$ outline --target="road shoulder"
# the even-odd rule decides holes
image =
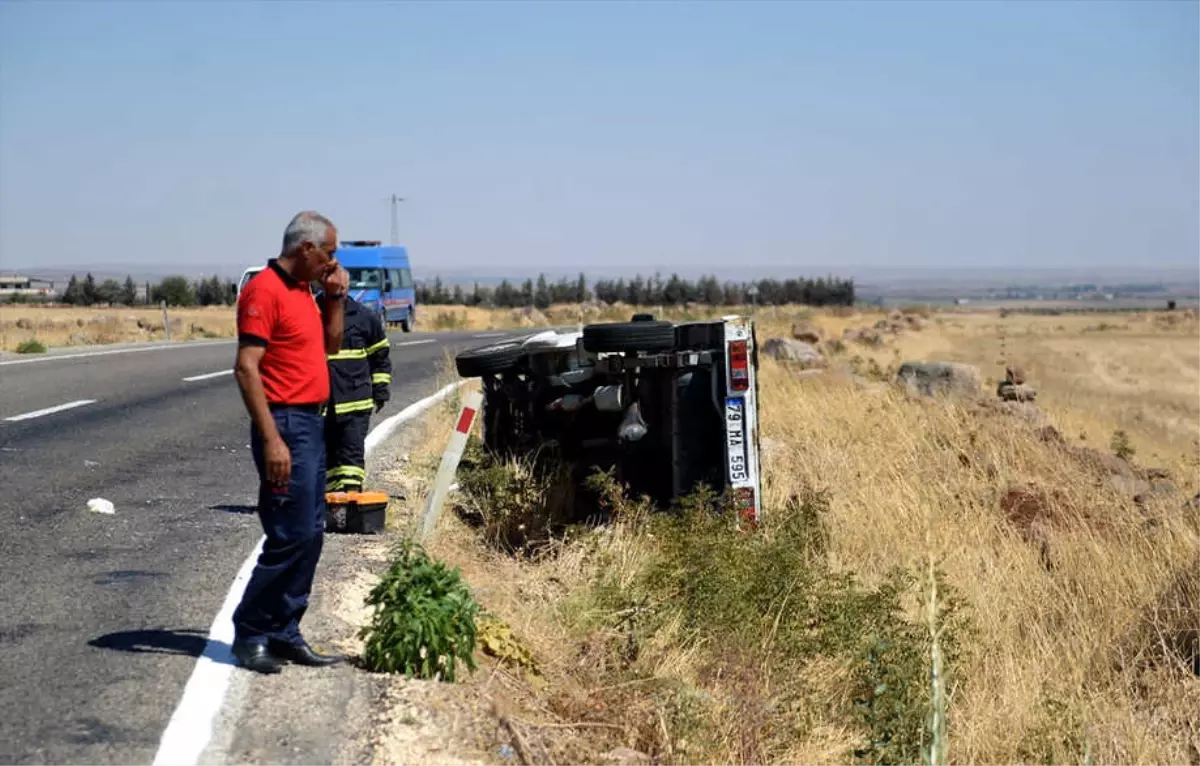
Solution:
[[[455,696],[450,684],[415,681],[366,672],[352,663],[321,670],[288,665],[278,676],[262,676],[236,671],[216,727],[216,735],[200,760],[205,764],[246,763],[336,764],[417,763],[486,763],[479,751],[462,754],[464,743],[458,736]],[[389,509],[389,531],[378,536],[327,534],[308,613],[302,627],[315,648],[360,657],[363,645],[357,630],[369,621],[371,612],[363,600],[390,562],[389,552],[406,520],[396,516],[404,512],[404,505],[394,498]],[[404,469],[410,448],[425,439],[436,417],[428,415],[410,423],[372,452],[368,465],[371,486],[395,497],[421,491]]]

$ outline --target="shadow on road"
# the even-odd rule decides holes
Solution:
[[[206,633],[192,629],[174,631],[162,629],[148,629],[110,633],[88,641],[89,646],[130,653],[171,654],[198,658],[204,655],[209,657],[212,661],[224,664],[233,664],[232,649],[228,643],[217,641],[210,643]]]
[[[210,507],[210,510],[220,511],[237,514],[248,515],[253,515],[257,513],[257,506],[252,505],[234,504],[219,504]]]

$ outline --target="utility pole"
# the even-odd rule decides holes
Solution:
[[[391,206],[391,245],[399,245],[399,236],[398,215],[397,204],[406,200],[393,193],[390,198]]]

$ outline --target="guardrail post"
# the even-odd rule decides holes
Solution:
[[[472,391],[466,395],[454,430],[444,453],[417,531],[418,541],[425,542],[431,537],[435,528],[451,484],[454,478],[476,416],[481,407],[483,396],[481,391]]]

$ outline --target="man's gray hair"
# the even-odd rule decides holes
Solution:
[[[315,246],[320,247],[324,245],[331,229],[335,228],[332,222],[324,216],[314,211],[302,211],[294,216],[285,229],[281,250],[281,255],[287,255],[306,242],[310,242]]]

